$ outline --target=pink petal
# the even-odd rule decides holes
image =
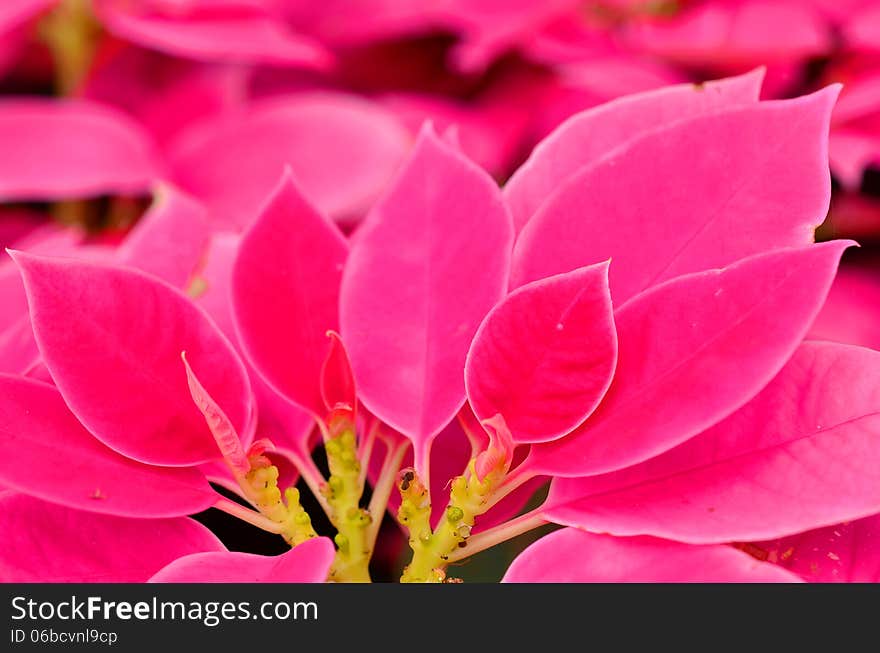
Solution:
[[[880,515],[862,519],[811,531],[772,541],[745,545],[743,550],[761,559],[777,564],[811,582],[880,582]]]
[[[808,335],[810,339],[830,341],[858,345],[874,349],[880,349],[880,278],[874,268],[863,269],[854,266],[844,267],[839,270],[823,307],[812,326]]]
[[[485,421],[498,413],[502,415],[516,442],[545,442],[566,434],[580,424],[596,408],[610,385],[617,359],[617,340],[608,285],[608,263],[602,263],[528,284],[516,290],[488,314],[474,337],[465,367],[465,379],[468,397],[477,417]]]
[[[770,539],[880,513],[880,352],[830,343],[805,343],[782,371],[754,400],[722,422],[666,454],[615,474],[554,482],[548,502],[547,517],[553,521],[621,535],[648,534],[694,543],[713,543]]]
[[[567,437],[533,449],[529,462],[544,473],[577,476],[613,471],[657,455],[718,422],[749,400],[775,376],[798,346],[826,298],[842,253],[851,241],[836,241],[802,248],[780,250],[746,259],[723,270],[697,273],[672,280],[637,297],[615,313],[620,350],[614,381],[600,407],[583,426]]]
[[[855,191],[859,189],[865,168],[874,163],[880,161],[880,136],[845,127],[838,127],[832,131],[829,142],[830,152],[830,164],[835,176],[846,189]]]
[[[244,367],[230,344],[208,317],[185,297],[166,284],[137,271],[70,260],[39,257],[18,252],[14,255],[27,289],[35,335],[45,363],[72,412],[100,441],[135,460],[162,465],[193,465],[218,457],[219,451],[200,412],[191,399],[180,354],[185,351],[209,393],[221,405],[239,434],[245,431],[252,418],[251,391]]]
[[[107,582],[144,582],[160,569],[177,558],[198,552],[226,550],[219,540],[206,528],[194,520],[186,518],[152,519],[134,519],[88,513],[46,503],[27,496],[10,493],[0,495],[0,531],[7,534],[0,552],[0,581],[19,583],[47,582],[82,583]]]
[[[284,554],[277,556],[265,556],[234,552],[218,552],[198,553],[182,557],[172,562],[148,580],[153,583],[209,582],[214,583],[322,583],[326,581],[335,553],[334,546],[329,538],[319,537],[302,543]]]
[[[804,98],[775,102],[766,102],[682,121],[642,136],[569,178],[549,199],[521,233],[513,256],[512,287],[612,257],[614,263],[610,273],[611,295],[617,306],[642,290],[679,275],[721,266],[767,249],[812,243],[814,230],[826,217],[830,196],[827,147],[829,117],[839,87],[834,86]]]
[[[505,185],[504,191],[518,232],[558,186],[586,165],[597,162],[618,147],[660,127],[688,118],[707,114],[722,108],[757,103],[764,71],[760,69],[745,75],[707,83],[701,86],[683,84],[627,96],[573,116],[563,123],[534,149],[530,156]]]
[[[855,49],[871,52],[880,51],[880,8],[875,7],[867,7],[862,11],[851,17],[846,26],[844,35],[849,45]]]
[[[109,194],[135,194],[147,191],[160,172],[152,143],[139,126],[122,114],[104,106],[81,100],[6,99],[0,102],[0,140],[4,145],[0,159],[0,197],[3,201],[52,199]]]
[[[827,53],[833,45],[829,27],[815,12],[798,0],[746,0],[735,2],[711,2],[699,3],[670,20],[661,20],[635,26],[627,38],[630,46],[684,65],[698,66],[749,66],[759,63],[783,61],[799,61]]]
[[[152,207],[141,219],[117,251],[116,262],[138,268],[159,278],[178,288],[184,289],[201,261],[208,243],[209,227],[204,208],[198,202],[170,186],[161,186],[158,191]]]
[[[174,181],[180,186],[205,202],[213,219],[222,225],[238,229],[249,224],[275,186],[286,165],[290,165],[306,197],[323,213],[335,219],[349,219],[360,216],[372,203],[394,174],[410,146],[410,135],[390,113],[363,99],[343,94],[314,93],[281,97],[255,102],[250,109],[230,116],[198,123],[181,135],[170,153]]]
[[[520,554],[509,567],[502,581],[508,583],[606,583],[635,582],[688,583],[719,582],[800,582],[797,576],[771,564],[765,564],[729,546],[693,546],[648,537],[624,538],[593,534],[567,527],[541,538]]]
[[[291,65],[325,69],[331,62],[330,54],[317,42],[306,36],[293,32],[280,19],[276,19],[264,11],[257,11],[254,3],[226,3],[232,5],[224,12],[222,7],[214,11],[169,11],[163,15],[160,2],[147,2],[133,8],[129,0],[97,0],[95,9],[102,23],[115,35],[142,45],[178,56],[189,57],[200,60]]]
[[[0,314],[0,372],[22,373],[39,356],[28,315],[27,297],[15,266],[11,265],[0,265],[0,305],[4,306]]]
[[[350,411],[356,411],[357,397],[356,388],[350,361],[340,336],[336,332],[330,331],[326,334],[330,340],[330,349],[321,368],[321,395],[326,411],[330,412],[339,407],[344,407]]]
[[[340,315],[343,337],[350,355],[361,399],[371,412],[415,442],[417,468],[421,474],[431,439],[456,415],[465,398],[463,371],[468,347],[483,317],[504,294],[513,236],[511,221],[498,189],[489,176],[428,129],[423,130],[410,161],[387,196],[378,205],[358,234],[343,275]]]
[[[214,504],[219,498],[197,470],[150,466],[128,459],[105,446],[88,433],[70,412],[57,390],[48,384],[0,374],[0,480],[4,485],[51,502],[89,511],[132,517],[169,517],[200,512]]]
[[[313,208],[303,197],[295,185],[289,169],[254,223],[243,237],[233,271],[232,288],[235,320],[244,350],[255,367],[272,387],[321,419],[327,414],[320,390],[321,368],[332,346],[326,331],[338,329],[339,286],[349,247],[340,231]]]

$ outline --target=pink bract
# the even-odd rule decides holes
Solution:
[[[587,267],[522,286],[500,303],[488,314],[474,337],[465,366],[465,380],[468,398],[477,417],[484,421],[500,413],[517,443],[542,442],[564,435],[583,422],[599,403],[610,385],[617,360],[617,339],[608,286],[608,263]]]
[[[339,288],[344,264],[348,255],[348,244],[336,226],[318,212],[303,198],[288,170],[255,221],[244,236],[234,265],[232,291],[236,324],[245,351],[256,368],[273,388],[320,419],[327,414],[320,388],[322,366],[331,349],[328,330],[339,330]]]
[[[529,547],[515,559],[505,574],[503,581],[509,583],[598,582],[603,583],[638,582],[800,582],[797,576],[771,564],[759,561],[729,546],[690,546],[648,537],[622,538],[593,534],[568,528],[545,536]]]
[[[545,512],[552,521],[619,535],[649,534],[692,543],[766,540],[874,514],[880,511],[880,455],[874,445],[880,389],[876,379],[880,352],[856,347],[826,343],[804,343],[777,377],[748,404],[725,420],[669,452],[628,469],[606,475],[554,482]]]
[[[176,559],[149,579],[151,583],[184,582],[225,582],[250,583],[263,582],[286,583],[318,583],[326,580],[335,550],[330,538],[316,538],[298,545],[290,551],[279,556],[264,556],[233,552],[216,552],[196,553]]]
[[[44,362],[73,413],[99,439],[129,457],[149,463],[167,465],[193,465],[217,457],[217,447],[190,397],[180,356],[184,350],[211,394],[222,404],[239,433],[246,433],[253,418],[252,395],[246,372],[235,351],[213,322],[178,291],[158,280],[131,269],[15,253],[27,289],[34,331]]]
[[[16,537],[8,539],[0,551],[0,579],[4,582],[144,582],[169,563],[182,556],[199,552],[225,552],[225,548],[208,529],[191,519],[179,517],[170,519],[133,519],[88,513],[50,504],[21,494],[0,494],[0,526],[4,533],[15,533]]]
[[[430,442],[455,415],[464,403],[465,391],[462,371],[470,342],[485,314],[504,295],[513,237],[512,222],[497,187],[488,175],[435,135],[429,127],[423,130],[410,160],[386,196],[380,201],[356,236],[343,276],[340,300],[341,334],[347,346],[362,401],[371,412],[414,442],[417,468],[423,474]]]

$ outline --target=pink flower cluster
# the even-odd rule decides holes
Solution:
[[[406,583],[452,581],[458,561],[550,524],[558,527],[520,552],[503,577],[506,582],[575,581],[879,581],[880,573],[880,360],[876,307],[880,284],[863,266],[837,270],[855,243],[839,236],[870,234],[871,199],[858,193],[863,171],[880,160],[880,88],[874,82],[880,15],[870,1],[543,2],[288,2],[284,0],[15,0],[0,10],[7,81],[13,91],[53,79],[56,97],[8,92],[0,100],[0,237],[9,255],[0,270],[0,581],[369,581],[374,559],[410,548],[399,574]],[[277,535],[292,548],[278,557],[231,550],[194,516],[211,510]],[[811,79],[807,60],[831,60]],[[400,528],[380,529],[387,513]]]

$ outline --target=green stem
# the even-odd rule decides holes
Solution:
[[[370,513],[359,505],[362,492],[360,477],[361,465],[358,459],[357,442],[353,424],[348,424],[339,429],[340,433],[326,442],[325,449],[331,474],[324,489],[324,494],[330,509],[329,516],[338,532],[334,539],[338,548],[335,559],[330,571],[329,579],[338,582],[370,582],[369,562],[372,551],[366,537],[372,520]]]
[[[467,549],[471,531],[477,517],[486,511],[493,490],[501,479],[497,473],[488,474],[481,482],[478,477],[472,460],[467,473],[453,480],[449,504],[435,531],[430,530],[430,503],[424,499],[427,495],[419,479],[405,479],[400,485],[402,500],[398,519],[410,529],[410,545],[413,550],[412,560],[404,570],[400,582],[443,582],[446,578],[446,568],[455,553]]]

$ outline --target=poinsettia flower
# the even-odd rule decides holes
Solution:
[[[67,485],[27,473],[33,465],[0,465],[0,484],[73,509],[154,519],[181,517],[213,505],[285,538],[294,551],[273,559],[207,551],[164,563],[155,580],[281,580],[285,577],[365,581],[385,507],[394,506],[414,552],[402,581],[443,581],[448,564],[549,521],[569,527],[528,551],[507,579],[561,578],[552,560],[569,561],[569,579],[795,580],[799,577],[727,545],[781,538],[880,512],[876,431],[880,384],[880,353],[854,346],[803,341],[824,303],[849,240],[814,243],[814,232],[827,212],[831,193],[827,141],[837,87],[787,101],[757,102],[761,74],[653,92],[587,111],[550,135],[504,189],[461,151],[454,130],[439,135],[426,124],[410,154],[351,238],[345,237],[292,165],[250,214],[243,236],[214,234],[202,267],[151,260],[161,239],[135,235],[116,252],[152,264],[149,273],[121,264],[12,253],[23,276],[35,339],[52,385],[20,377],[4,378],[9,414],[3,444],[37,461],[58,460],[58,475],[74,460],[86,472]],[[295,488],[281,489],[301,475],[337,531],[334,548],[317,538]],[[512,519],[527,486],[554,477],[544,505]],[[310,457],[313,423],[323,439],[330,475],[325,480]],[[222,479],[257,510],[219,499],[207,478]],[[205,230],[193,229],[187,241],[186,252],[204,251]],[[20,411],[25,402],[53,409],[52,420],[39,423],[40,410]],[[148,479],[132,490],[121,483],[128,473]],[[645,566],[666,559],[663,573],[647,574]],[[189,297],[157,277],[162,274],[185,286]],[[360,502],[368,478],[373,490],[368,506]],[[550,556],[542,577],[533,561]],[[186,206],[198,215],[200,203],[187,198]],[[272,449],[277,428],[284,448]]]

